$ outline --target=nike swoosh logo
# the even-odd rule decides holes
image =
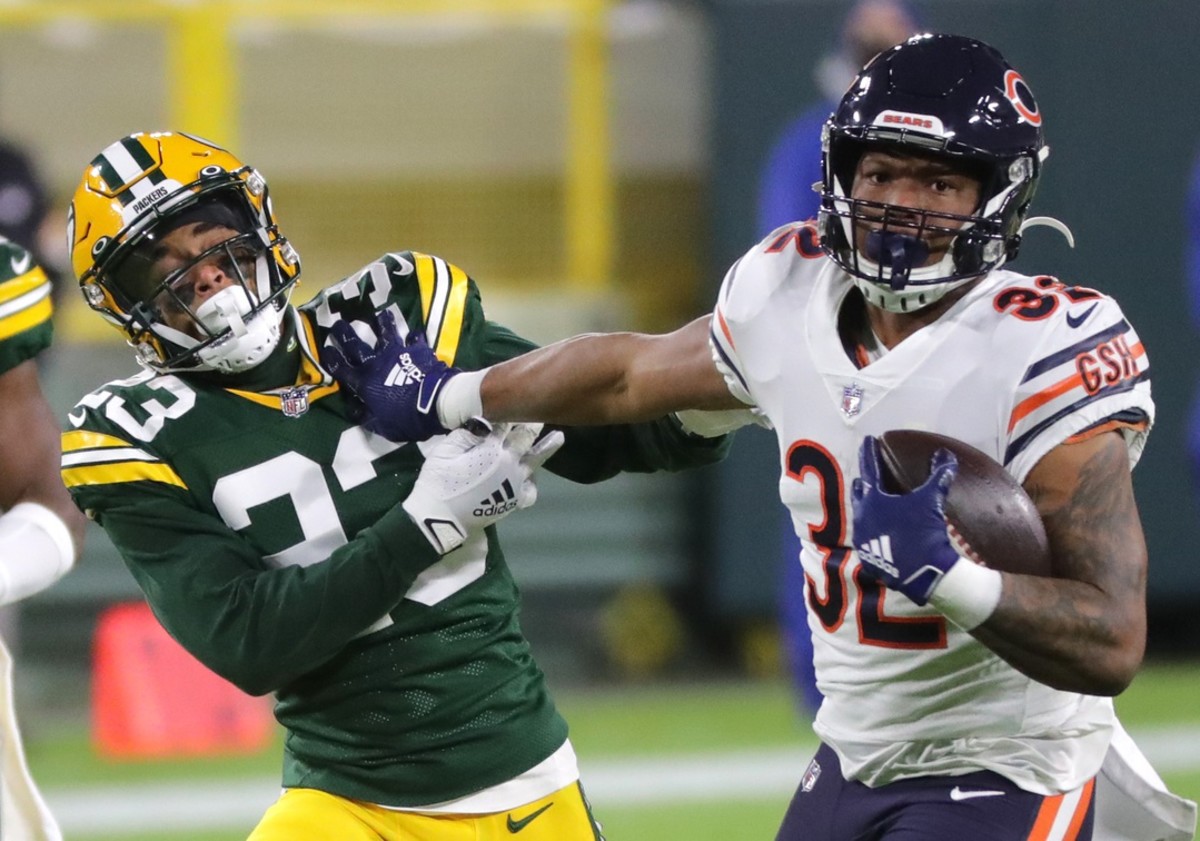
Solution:
[[[11,258],[11,266],[15,275],[20,276],[28,271],[32,264],[32,257],[27,251],[21,258]]]
[[[1068,313],[1066,319],[1069,327],[1076,328],[1083,324],[1098,305],[1099,304],[1094,304],[1078,316]]]
[[[980,790],[964,791],[957,786],[950,791],[950,799],[954,801],[959,801],[981,797],[1004,796],[1007,792],[998,790]]]
[[[516,821],[510,813],[507,817],[507,829],[512,834],[519,833],[538,817],[552,806],[554,802],[551,802],[525,817],[517,820]]]

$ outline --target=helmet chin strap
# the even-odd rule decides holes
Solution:
[[[213,334],[218,334],[229,329],[235,337],[245,335],[247,330],[244,316],[251,312],[252,306],[249,296],[243,287],[234,285],[223,288],[202,303],[195,311],[197,319]]]
[[[899,291],[906,287],[912,268],[923,266],[930,254],[928,245],[918,237],[882,230],[873,230],[868,233],[865,245],[866,256],[872,261],[882,266],[890,268],[889,282],[893,291]]]
[[[249,312],[250,306],[245,292],[239,287],[227,287],[216,294],[199,308],[197,315],[205,326],[216,332],[228,328],[234,337],[239,338],[248,333],[242,310]]]
[[[255,312],[248,293],[241,285],[234,285],[220,290],[196,309],[196,316],[207,329],[214,334],[227,333],[224,337],[197,353],[197,357],[205,368],[223,373],[235,373],[247,370],[262,362],[277,346],[280,336],[281,309],[271,306]]]

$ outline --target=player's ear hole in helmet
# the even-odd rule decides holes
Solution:
[[[824,127],[822,201],[819,222],[823,249],[849,274],[870,303],[897,312],[915,311],[933,303],[951,290],[1017,257],[1023,229],[1035,223],[1049,224],[1069,234],[1058,220],[1025,219],[1049,151],[1042,137],[1042,116],[1029,86],[996,49],[976,40],[956,35],[922,34],[876,56],[859,74]],[[980,203],[968,214],[900,207],[852,197],[854,178],[861,157],[872,148],[933,159],[980,183]],[[949,240],[945,253],[930,266],[930,240]]]
[[[238,372],[256,366],[277,346],[287,302],[300,273],[299,256],[277,228],[264,177],[220,147],[183,133],[133,134],[109,146],[92,161],[75,193],[67,221],[72,261],[86,301],[125,334],[142,364],[157,370]],[[199,277],[216,272],[225,286],[213,294],[198,294]]]

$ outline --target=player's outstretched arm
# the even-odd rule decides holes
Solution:
[[[732,409],[745,407],[731,395],[712,359],[708,338],[710,317],[704,316],[671,333],[659,335],[624,333],[580,335],[539,349],[487,369],[479,387],[483,415],[494,420],[535,420],[566,425],[639,422],[684,409]],[[454,413],[450,402],[455,395],[452,387],[443,394],[442,406],[446,415]]]
[[[733,409],[745,407],[730,393],[713,362],[708,340],[709,317],[700,318],[667,335],[624,333],[582,335],[553,344],[480,371],[463,372],[440,361],[418,333],[401,341],[390,313],[383,312],[375,326],[378,341],[370,346],[345,321],[334,325],[329,344],[322,350],[322,361],[339,382],[362,406],[365,427],[392,440],[418,441],[458,427],[472,417],[482,416],[494,421],[533,421],[567,425],[592,425],[646,421],[683,409]]]
[[[1060,445],[1043,458],[1024,482],[1045,523],[1053,560],[1054,578],[1004,574],[1003,591],[995,613],[973,633],[978,639],[1023,672],[1057,688],[1099,695],[1116,695],[1128,686],[1142,663],[1146,636],[1145,593],[1148,561],[1145,540],[1134,496],[1127,449],[1119,432],[1105,432],[1079,442]]]

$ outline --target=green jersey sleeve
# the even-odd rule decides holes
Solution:
[[[0,237],[0,374],[33,357],[50,345],[52,333],[51,322],[52,310],[50,281],[44,271],[34,263],[31,253],[15,243]]]

